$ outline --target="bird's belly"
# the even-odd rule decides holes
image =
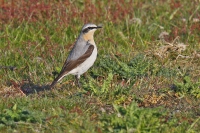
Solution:
[[[94,48],[94,50],[91,56],[87,59],[81,64],[76,68],[69,72],[69,74],[76,75],[81,75],[87,71],[94,63],[96,59],[97,55],[97,48]]]

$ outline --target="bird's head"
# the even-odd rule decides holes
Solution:
[[[94,24],[85,24],[82,29],[81,32],[85,41],[88,41],[93,40],[93,36],[95,31],[100,28],[103,28],[100,26],[98,26]]]

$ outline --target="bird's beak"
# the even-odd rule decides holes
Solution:
[[[96,29],[102,28],[102,26],[97,26]]]

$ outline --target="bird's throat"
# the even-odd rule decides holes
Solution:
[[[84,34],[83,37],[85,41],[93,41],[93,34],[95,33],[92,32],[91,32]]]

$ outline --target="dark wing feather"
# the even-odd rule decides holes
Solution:
[[[94,49],[94,46],[92,45],[90,45],[85,53],[76,60],[71,60],[67,62],[66,61],[60,73],[59,74],[54,80],[50,86],[52,88],[58,81],[61,77],[65,75],[72,70],[81,64],[88,58],[90,57]]]

